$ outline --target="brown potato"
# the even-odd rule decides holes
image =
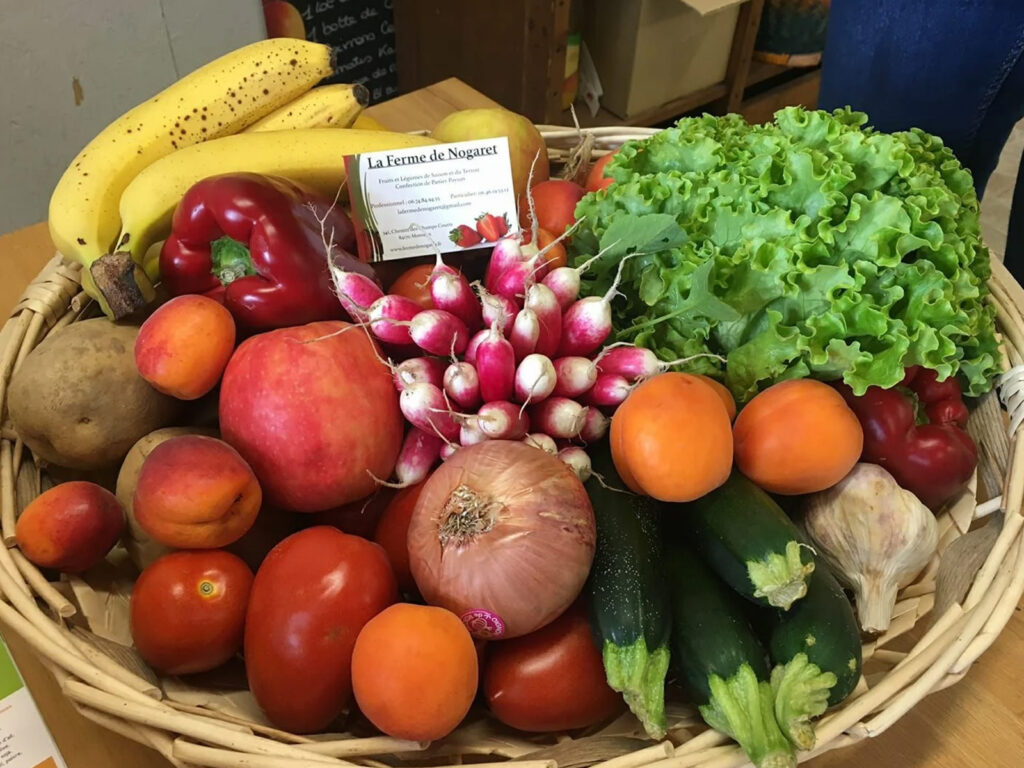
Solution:
[[[48,337],[28,355],[11,380],[7,405],[15,429],[36,457],[47,462],[70,468],[86,470],[107,467],[121,460],[136,441],[153,430],[173,422],[181,409],[180,402],[159,393],[143,380],[135,368],[133,348],[139,328],[99,318],[72,324]]]

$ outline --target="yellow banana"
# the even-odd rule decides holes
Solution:
[[[389,129],[373,117],[361,112],[356,118],[351,127],[358,129],[370,130],[387,131]]]
[[[285,38],[277,38],[254,43],[232,52],[192,72],[153,97],[125,113],[99,133],[73,160],[55,188],[50,202],[49,223],[51,235],[60,253],[84,264],[83,285],[98,300],[106,313],[112,314],[105,297],[118,303],[116,296],[103,297],[93,283],[91,269],[95,261],[121,244],[115,240],[121,227],[117,209],[123,191],[137,174],[155,161],[184,147],[239,131],[314,86],[320,79],[333,73],[333,58],[329,46]],[[102,277],[110,277],[107,267]]]
[[[143,171],[129,184],[121,198],[119,213],[123,228],[119,240],[138,262],[153,242],[166,236],[174,210],[188,189],[203,178],[224,173],[251,172],[281,176],[305,184],[332,200],[345,180],[344,157],[364,152],[432,145],[439,142],[428,137],[393,132],[319,128],[269,132],[241,133],[179,150],[157,161]]]
[[[351,126],[368,102],[370,92],[361,84],[337,84],[316,87],[263,117],[245,129],[245,132],[253,132],[313,128],[346,128]]]

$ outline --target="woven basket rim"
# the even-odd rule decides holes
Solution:
[[[19,469],[31,459],[6,417],[7,385],[15,369],[44,337],[81,318],[90,304],[80,289],[80,268],[65,264],[58,253],[27,288],[0,333],[0,526],[6,547],[0,547],[0,619],[38,654],[80,713],[102,726],[156,749],[174,765],[280,768],[318,763],[338,765],[381,765],[373,758],[430,759],[436,764],[459,763],[464,756],[490,755],[482,760],[514,760],[519,768],[554,768],[555,763],[543,753],[532,755],[547,742],[525,740],[473,723],[434,747],[381,736],[314,741],[171,700],[153,681],[128,669],[66,624],[76,611],[75,605],[18,551],[13,535],[17,512],[25,502]],[[928,694],[956,683],[995,639],[1011,617],[1024,589],[1024,515],[1024,448],[1015,429],[1024,414],[1024,291],[999,262],[993,261],[990,296],[1004,344],[1006,369],[998,394],[1013,418],[1002,490],[1003,528],[963,602],[954,604],[941,616],[933,616],[931,624],[910,650],[891,650],[887,645],[908,632],[932,610],[938,555],[914,584],[902,590],[891,630],[865,644],[865,654],[887,669],[870,683],[864,678],[852,697],[817,721],[818,745],[800,760],[882,733]],[[635,751],[586,761],[602,768],[681,767],[725,768],[746,764],[746,756],[723,735],[710,729],[686,740],[693,718],[683,711],[674,737],[661,743],[648,742]],[[967,530],[976,512],[974,499],[966,499],[938,517],[943,548]],[[649,136],[655,130],[613,126],[586,130],[594,135],[596,154],[603,154],[628,139]],[[568,151],[579,137],[575,130],[558,126],[538,126],[554,152]],[[988,396],[984,430],[1005,435],[1004,414],[994,393]],[[569,741],[584,750],[587,735]]]

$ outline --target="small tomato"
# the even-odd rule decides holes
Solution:
[[[404,296],[414,301],[424,309],[434,309],[429,287],[429,278],[434,267],[433,263],[427,263],[409,268],[398,277],[389,289],[388,293]]]
[[[608,187],[613,183],[612,179],[604,175],[605,168],[614,155],[614,151],[601,157],[593,164],[588,174],[585,185],[586,192],[595,192]]]
[[[158,671],[171,675],[187,674],[211,670],[228,661],[241,647],[246,613],[253,577],[252,571],[238,556],[220,550],[174,552],[160,558],[143,570],[132,590],[130,613],[130,627],[135,646],[145,661]]]
[[[610,718],[623,708],[622,697],[608,686],[600,652],[592,639],[586,612],[578,602],[559,618],[533,633],[489,645],[485,661],[484,690],[490,710],[503,723],[517,729],[535,732],[561,731],[590,726]]]
[[[530,192],[532,196],[539,226],[556,236],[561,234],[575,222],[575,209],[578,202],[585,194],[585,190],[577,184],[564,180],[549,180],[538,184],[531,188]],[[525,193],[519,202],[520,222],[525,231],[531,228],[529,203]]]

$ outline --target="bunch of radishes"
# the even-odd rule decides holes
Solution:
[[[428,280],[434,309],[424,309],[405,296],[385,295],[371,279],[355,272],[334,273],[340,300],[351,317],[385,345],[405,353],[418,352],[392,367],[402,413],[411,425],[395,467],[400,486],[421,482],[439,459],[445,460],[461,447],[492,439],[521,440],[560,457],[585,481],[590,474],[590,460],[581,445],[600,439],[608,429],[609,415],[640,380],[669,368],[649,350],[619,343],[600,350],[612,330],[610,301],[615,295],[622,269],[606,295],[579,299],[580,278],[594,258],[577,268],[561,267],[549,270],[544,251],[514,235],[499,239],[492,253],[483,285],[471,285],[459,271],[445,264],[440,255]]]

